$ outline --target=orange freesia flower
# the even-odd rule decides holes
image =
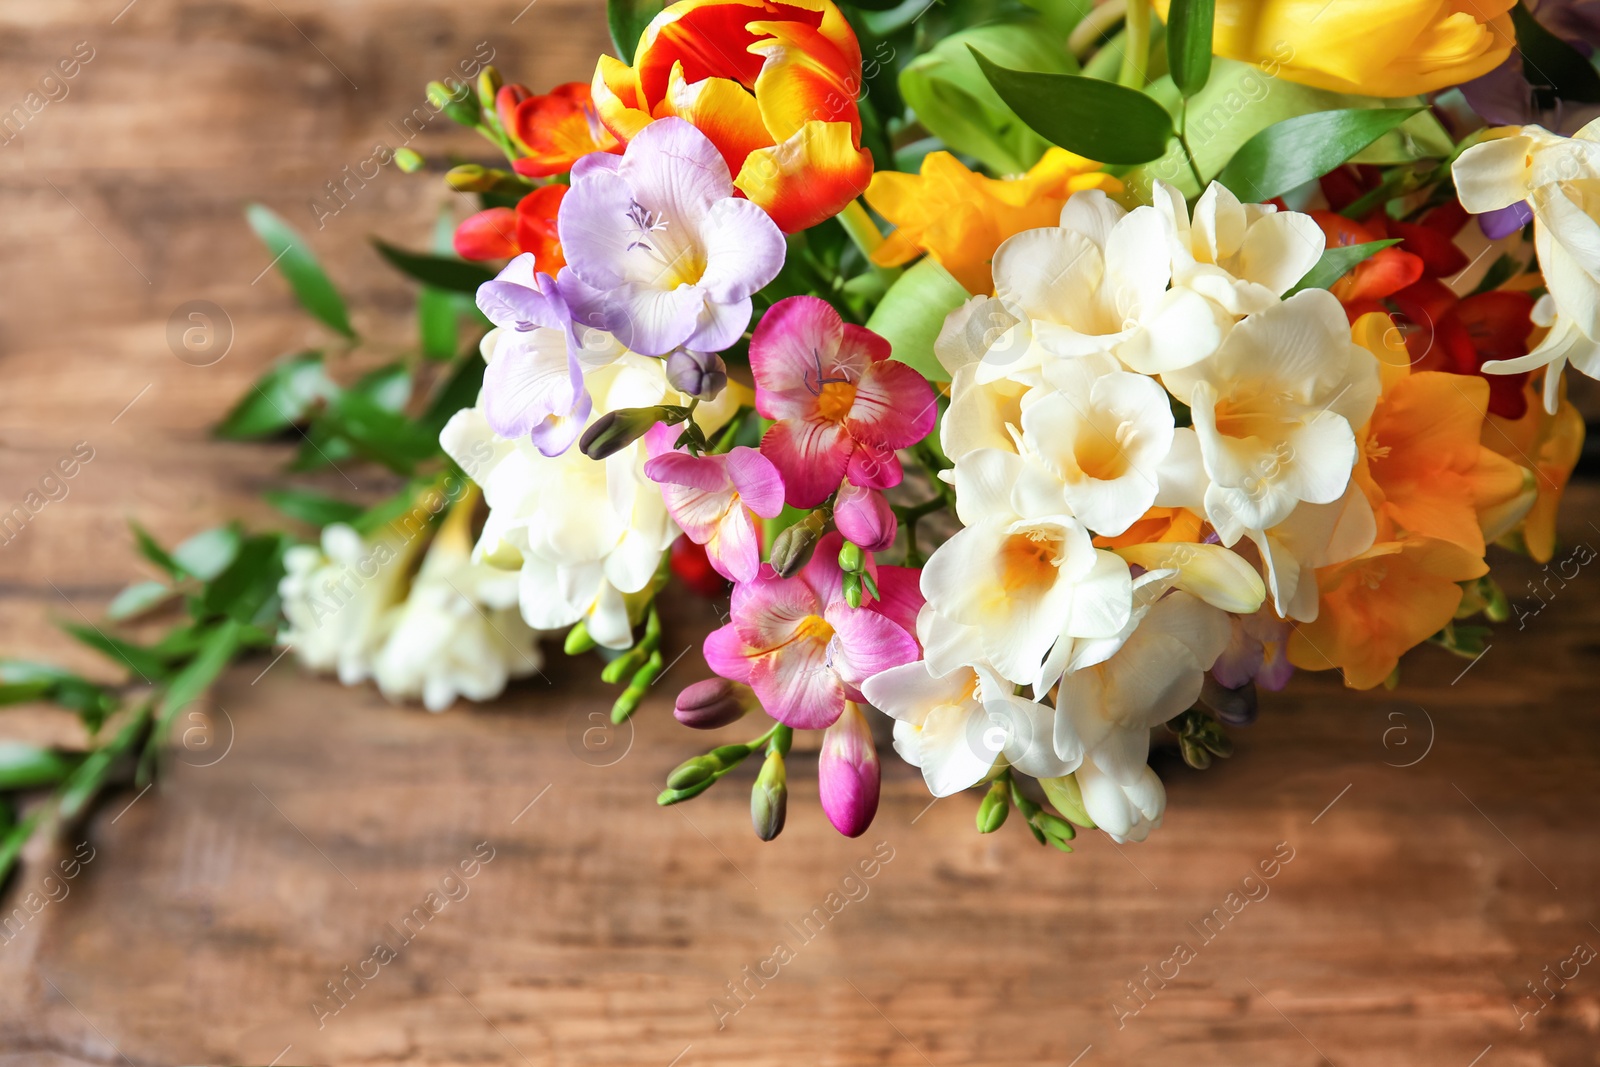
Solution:
[[[1453,617],[1464,593],[1459,584],[1487,573],[1484,561],[1450,542],[1425,536],[1381,542],[1354,559],[1316,572],[1321,598],[1317,621],[1299,624],[1289,639],[1289,660],[1299,668],[1313,670],[1342,668],[1347,686],[1364,690],[1381,683],[1396,669],[1400,655],[1442,629]]]
[[[990,261],[1001,242],[1024,230],[1056,225],[1066,200],[1076,191],[1099,188],[1113,195],[1122,192],[1123,183],[1099,170],[1101,165],[1059,148],[1051,148],[1025,176],[1014,180],[997,180],[973,172],[947,151],[932,152],[924,158],[919,175],[879,171],[866,191],[867,202],[896,227],[872,257],[881,266],[899,266],[926,252],[976,296],[994,292]]]
[[[656,17],[641,36],[632,68],[612,57],[601,56],[592,83],[599,119],[623,143],[655,119],[677,116],[696,126],[718,147],[734,177],[734,184],[745,196],[762,207],[785,232],[793,233],[829,219],[869,186],[873,170],[872,155],[862,147],[857,97],[862,87],[862,58],[854,31],[831,0],[678,0]]]
[[[458,226],[454,238],[456,252],[467,260],[510,259],[526,251],[535,254],[537,271],[555,275],[566,264],[557,232],[556,219],[559,206],[568,190],[567,185],[553,184],[535,189],[522,199],[515,210],[504,207],[492,208],[470,216]]]
[[[1095,547],[1113,549],[1149,543],[1200,543],[1205,522],[1202,517],[1184,508],[1172,507],[1152,507],[1122,534],[1114,537],[1095,537]]]
[[[1556,534],[1555,521],[1564,489],[1580,455],[1585,435],[1585,422],[1575,407],[1563,397],[1554,416],[1544,411],[1539,384],[1529,381],[1524,415],[1516,420],[1490,414],[1481,438],[1486,447],[1516,462],[1533,466],[1533,502],[1521,526],[1522,539],[1530,555],[1536,562],[1547,563],[1554,554]]]
[[[1318,570],[1319,612],[1316,622],[1300,625],[1290,643],[1290,661],[1305,669],[1343,668],[1347,685],[1366,689],[1388,678],[1403,653],[1435,633],[1451,620],[1463,594],[1458,584],[1486,573],[1483,523],[1519,497],[1526,482],[1522,467],[1480,444],[1489,402],[1489,385],[1482,377],[1410,370],[1409,354],[1387,315],[1376,313],[1363,316],[1353,328],[1353,339],[1378,357],[1384,391],[1367,425],[1358,433],[1358,460],[1352,476],[1372,504],[1377,522],[1377,543],[1355,559]]]
[[[570,171],[577,160],[596,151],[619,152],[622,145],[599,120],[588,85],[579,81],[558,86],[545,95],[535,95],[521,85],[503,85],[496,97],[496,111],[502,126],[527,157],[513,161],[514,170],[526,176],[545,177]]]

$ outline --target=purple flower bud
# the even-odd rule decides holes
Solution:
[[[748,686],[721,678],[713,678],[687,686],[678,696],[674,712],[675,718],[682,724],[694,729],[715,729],[732,724],[759,705],[753,691]]]
[[[880,765],[867,721],[857,704],[848,700],[838,720],[825,731],[819,758],[819,788],[821,804],[830,822],[843,835],[854,838],[864,833],[875,817],[880,794]]]
[[[1484,236],[1491,240],[1498,240],[1511,235],[1526,226],[1533,218],[1533,212],[1527,201],[1519,201],[1504,208],[1478,215],[1477,219],[1479,227]]]
[[[728,378],[726,365],[720,354],[696,352],[680,348],[667,357],[665,371],[667,379],[674,389],[689,396],[708,401],[713,399],[727,386]]]
[[[845,484],[836,498],[834,517],[838,530],[850,542],[869,552],[882,552],[893,545],[898,529],[896,517],[881,491]]]

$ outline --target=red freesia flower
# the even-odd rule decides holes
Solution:
[[[545,95],[535,95],[521,85],[508,85],[501,88],[496,98],[496,111],[503,127],[526,157],[513,162],[514,169],[525,176],[545,177],[569,172],[578,159],[597,151],[616,153],[621,151],[621,144],[599,120],[588,84],[573,82],[558,86]]]
[[[482,211],[466,219],[458,226],[454,239],[456,252],[467,260],[511,259],[525,252],[535,254],[537,271],[555,276],[566,263],[556,228],[557,212],[569,186],[552,183],[534,190],[524,197],[515,209],[499,207]]]

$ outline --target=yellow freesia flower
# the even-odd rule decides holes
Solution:
[[[1217,0],[1212,44],[1216,54],[1236,60],[1257,63],[1274,76],[1332,91],[1382,97],[1408,97],[1457,85],[1489,72],[1507,59],[1515,42],[1510,14],[1513,0]],[[1165,20],[1170,0],[1154,0],[1157,11]]]
[[[879,170],[865,194],[870,206],[896,227],[872,257],[880,266],[898,266],[926,252],[974,295],[990,295],[994,289],[990,263],[999,244],[1020,231],[1057,225],[1063,205],[1074,192],[1097,188],[1116,195],[1124,189],[1120,181],[1100,171],[1100,164],[1053,146],[1024,177],[999,181],[973,172],[947,151],[932,152],[924,159],[919,176]]]

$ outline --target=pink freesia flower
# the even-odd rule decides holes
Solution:
[[[765,314],[752,337],[749,353],[756,384],[756,408],[763,417],[776,420],[762,441],[761,450],[783,474],[790,506],[809,509],[823,502],[845,478],[861,487],[884,489],[900,484],[903,473],[895,452],[922,440],[937,421],[933,390],[924,377],[905,364],[889,359],[890,345],[885,339],[862,327],[846,324],[828,302],[807,295],[781,299]]]
[[[644,437],[649,458],[644,467],[645,476],[661,486],[667,509],[691,541],[704,546],[709,560],[718,573],[735,582],[747,582],[755,578],[760,566],[760,548],[753,516],[772,518],[782,512],[784,485],[775,466],[754,448],[738,447],[726,454],[694,456],[672,448],[681,428],[658,423]]]
[[[830,822],[844,836],[854,838],[864,833],[873,820],[879,803],[881,774],[879,760],[867,721],[855,702],[848,702],[839,718],[825,731],[819,756],[819,791],[821,804]]]
[[[834,519],[836,527],[845,538],[868,552],[881,552],[892,546],[897,536],[898,524],[894,512],[882,492],[846,483],[839,491],[834,506]]]
[[[704,648],[708,665],[720,676],[751,685],[768,714],[795,729],[822,729],[836,722],[849,700],[864,701],[860,688],[866,679],[884,670],[916,660],[920,653],[914,634],[916,615],[921,606],[917,569],[899,567],[872,568],[883,598],[852,610],[845,601],[837,558],[843,539],[832,532],[820,541],[811,560],[797,576],[781,580],[768,566],[753,580],[736,585],[731,598],[732,621],[707,637]]]

